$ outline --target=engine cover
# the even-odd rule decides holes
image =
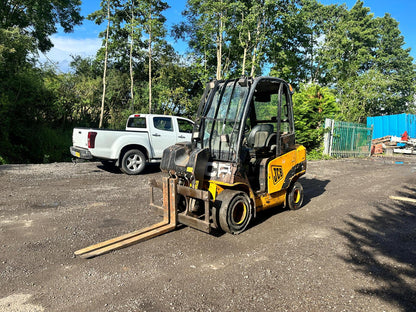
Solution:
[[[208,147],[203,149],[194,147],[191,142],[182,142],[182,143],[178,143],[169,147],[164,150],[161,162],[160,167],[163,172],[168,172],[176,175],[180,177],[185,177],[188,179],[203,180],[205,172],[210,155]]]

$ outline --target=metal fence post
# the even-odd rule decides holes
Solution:
[[[326,155],[329,155],[330,145],[330,133],[329,129],[331,126],[331,119],[327,118],[325,118],[325,122],[324,127],[325,131],[324,136],[324,152],[322,152]]]

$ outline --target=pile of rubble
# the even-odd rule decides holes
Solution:
[[[406,154],[412,154],[416,155],[416,139],[408,137],[407,131],[401,137],[391,136],[387,136],[380,138],[374,139],[372,140],[371,155],[379,155],[384,153],[386,155],[393,155],[393,153]]]

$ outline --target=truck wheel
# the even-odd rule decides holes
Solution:
[[[302,204],[304,195],[303,188],[300,182],[294,182],[289,188],[287,192],[287,206],[288,206],[290,210],[296,210],[300,208]]]
[[[213,213],[214,222],[224,231],[233,234],[238,234],[242,232],[246,229],[250,222],[252,217],[252,211],[250,203],[250,199],[246,193],[240,191],[230,190],[225,190],[217,196],[216,201],[215,213]]]
[[[135,175],[139,174],[143,171],[146,166],[146,157],[140,150],[134,149],[131,150],[127,151],[123,156],[121,164],[121,170],[125,173],[131,175]]]

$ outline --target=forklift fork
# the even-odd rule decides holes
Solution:
[[[162,186],[163,192],[163,206],[161,207],[154,204],[153,191],[153,187],[151,187],[151,206],[158,208],[163,210],[163,220],[160,222],[153,225],[106,241],[92,245],[74,252],[75,255],[84,258],[90,258],[107,253],[111,251],[127,247],[129,246],[149,239],[166,233],[175,229],[178,222],[176,204],[177,183],[176,179],[164,177]]]

